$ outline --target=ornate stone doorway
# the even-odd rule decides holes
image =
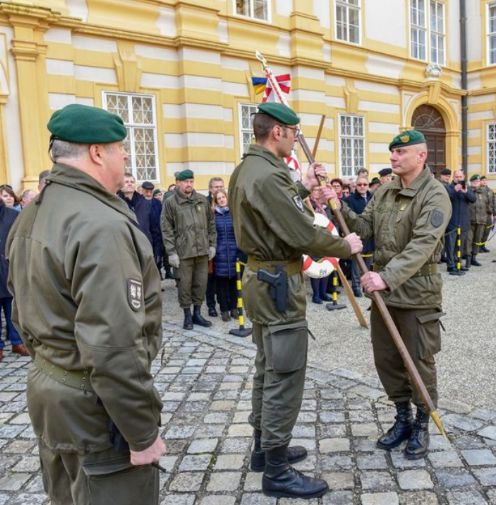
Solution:
[[[423,133],[426,139],[428,148],[428,157],[427,162],[430,167],[435,169],[436,173],[436,177],[439,177],[441,170],[446,168],[446,132],[444,120],[440,112],[434,107],[427,105],[421,105],[414,111],[412,119],[412,127],[417,130]]]

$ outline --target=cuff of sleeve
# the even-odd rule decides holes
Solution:
[[[388,276],[386,272],[381,272],[379,274],[383,281],[386,283],[387,287],[388,290],[391,291],[394,289],[394,283],[390,276]]]
[[[302,199],[303,199],[307,198],[311,193],[311,192],[307,190],[303,184],[299,181],[296,183],[299,195]]]
[[[144,451],[148,448],[154,443],[157,438],[158,434],[158,425],[151,433],[146,435],[147,436],[140,437],[140,440],[127,440],[131,451],[136,452]]]

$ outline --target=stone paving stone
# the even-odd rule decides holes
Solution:
[[[477,483],[476,482],[475,478],[468,472],[464,470],[452,469],[446,469],[442,470],[436,470],[435,474],[440,486],[444,488],[465,487],[471,486]]]
[[[245,453],[250,446],[252,442],[252,438],[227,438],[222,444],[220,451],[222,453]]]
[[[228,436],[231,437],[245,437],[252,436],[253,434],[253,429],[251,425],[247,424],[239,424],[237,425],[233,425],[229,427],[228,432]]]
[[[478,469],[474,470],[473,473],[483,486],[496,486],[496,467],[490,467],[492,468]]]
[[[484,424],[482,421],[457,414],[452,414],[442,417],[443,425],[447,426],[451,426],[464,431],[470,432],[475,431],[481,428]]]
[[[217,473],[212,473],[209,484],[207,486],[207,491],[212,492],[232,492],[236,491],[240,484],[242,474],[237,472],[219,472]]]
[[[40,463],[39,458],[31,456],[24,456],[11,470],[14,472],[34,472],[40,469]]]
[[[374,415],[372,411],[370,410],[360,410],[356,411],[349,411],[348,414],[349,419],[351,422],[370,423],[374,422]]]
[[[317,420],[317,414],[314,412],[300,412],[297,422],[302,423],[315,423]]]
[[[229,413],[218,412],[216,413],[210,413],[206,415],[203,419],[203,422],[209,424],[225,424],[228,422],[229,418]]]
[[[47,500],[46,494],[29,494],[24,493],[17,495],[14,499],[9,502],[9,505],[43,505]]]
[[[324,411],[319,414],[319,418],[320,422],[325,423],[341,423],[345,421],[345,416],[344,412]]]
[[[234,505],[237,497],[225,495],[207,495],[200,500],[200,505]]]
[[[179,439],[188,438],[193,435],[196,429],[196,426],[180,426],[182,427],[176,426],[178,427],[173,427],[168,430],[162,438],[169,439]]]
[[[429,447],[430,451],[441,450],[448,450],[452,448],[452,444],[443,437],[444,436],[438,435],[434,435],[430,437],[430,443]]]
[[[165,455],[160,458],[159,464],[169,472],[173,472],[172,471],[178,458],[177,456],[173,456]]]
[[[186,455],[183,459],[179,467],[179,472],[202,471],[206,471],[210,464],[212,457],[211,455]]]
[[[487,491],[487,495],[489,499],[490,504],[492,505],[496,505],[496,489],[491,489]]]
[[[248,493],[242,495],[241,500],[241,505],[276,505],[277,501],[277,498],[273,497],[266,496],[261,493]]]
[[[445,410],[453,412],[457,414],[466,414],[470,413],[473,409],[471,406],[461,402],[444,399],[440,399],[439,402],[439,408]]]
[[[397,477],[400,488],[404,490],[412,490],[433,489],[434,486],[432,481],[428,472],[424,470],[407,470],[402,472],[399,472]]]
[[[404,455],[403,450],[399,451],[398,449],[390,452],[391,456],[392,463],[395,468],[403,469],[422,468],[426,466],[425,458],[423,458],[416,460],[410,460],[406,459]]]
[[[364,423],[362,424],[351,424],[352,435],[357,437],[360,436],[368,437],[373,436],[379,436],[378,430],[376,425],[372,423]]]
[[[304,460],[293,465],[296,469],[302,472],[307,473],[313,473],[316,469],[317,459],[315,455],[310,455]]]
[[[360,452],[384,452],[378,448],[376,443],[376,439],[371,439],[359,438],[357,439],[352,439],[352,444],[355,451]]]
[[[474,435],[465,435],[463,436],[457,437],[454,441],[453,445],[460,449],[464,450],[483,449],[487,447],[483,440],[479,437]]]
[[[463,463],[462,462],[455,451],[443,451],[441,452],[433,452],[428,454],[429,459],[434,468],[463,467]]]
[[[161,505],[193,505],[195,501],[196,497],[194,494],[180,494],[168,493],[165,498],[165,499],[161,501]]]
[[[7,494],[0,493],[0,505],[5,505],[9,499],[10,499],[11,495],[7,495]]]
[[[355,480],[353,472],[327,472],[322,475],[322,479],[328,482],[329,486],[331,490],[338,489],[336,490],[354,489],[355,485]]]
[[[319,453],[326,454],[336,452],[348,452],[350,449],[350,441],[345,438],[338,438],[334,439],[323,439],[319,441]]]
[[[174,477],[169,485],[169,491],[186,492],[195,492],[200,490],[204,475],[203,473],[184,472],[178,474]]]
[[[17,491],[31,478],[31,474],[19,473],[12,473],[14,474],[5,475],[0,478],[0,491]]]
[[[243,466],[245,457],[244,455],[234,454],[230,454],[226,455],[219,455],[215,463],[215,470],[234,470],[241,469]]]
[[[325,425],[321,427],[321,438],[342,438],[346,436],[347,432],[346,425],[342,425],[338,424],[332,425]]]
[[[478,432],[478,435],[492,440],[496,440],[496,426],[489,426],[485,428]]]
[[[418,492],[411,492],[403,493],[399,495],[399,505],[439,505],[439,501],[437,496],[433,492],[423,491]]]
[[[255,491],[261,491],[262,481],[263,472],[255,472],[249,471],[246,476],[244,483],[244,492]]]
[[[396,485],[392,477],[389,472],[364,471],[366,472],[360,472],[359,477],[362,487],[363,491],[383,491],[394,490]]]
[[[4,425],[4,426],[0,428],[0,438],[9,439],[13,439],[26,429],[26,426],[22,426]]]
[[[354,505],[354,496],[352,492],[348,491],[331,491],[322,497],[322,501],[323,505]]]
[[[218,439],[204,439],[202,440],[196,440],[191,443],[187,450],[188,454],[194,454],[213,453],[218,445]]]
[[[447,493],[447,497],[449,505],[487,505],[487,501],[485,499],[478,491],[474,490],[465,490],[461,491],[452,491]]]
[[[297,445],[305,447],[308,451],[315,451],[317,446],[317,442],[315,439],[293,438],[290,444],[290,446],[295,446]]]
[[[377,493],[371,494],[367,493],[361,495],[361,505],[399,505],[399,498],[397,493],[391,492],[386,493]]]
[[[496,457],[490,450],[486,449],[487,450],[466,450],[461,452],[463,456],[469,465],[473,466],[490,465],[496,465]]]
[[[357,456],[357,467],[361,470],[376,470],[387,469],[388,465],[384,453],[376,453],[378,454],[366,455],[361,455]]]
[[[333,471],[350,470],[353,466],[352,458],[348,456],[327,456],[322,459],[321,462],[322,469],[326,471]]]
[[[485,421],[491,421],[496,419],[496,411],[482,408],[477,408],[470,413],[470,417],[472,417]]]

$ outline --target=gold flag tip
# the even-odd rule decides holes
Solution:
[[[445,440],[450,441],[445,431],[441,421],[438,413],[436,409],[435,411],[430,412],[430,416],[431,416],[438,429]]]

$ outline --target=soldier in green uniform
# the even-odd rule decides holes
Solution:
[[[127,133],[121,118],[101,109],[74,104],[54,113],[48,125],[51,134],[51,155],[55,164],[40,195],[22,211],[10,233],[7,246],[10,265],[9,287],[14,296],[13,320],[33,360],[27,378],[27,404],[34,431],[38,440],[44,487],[54,505],[158,504],[159,481],[158,470],[149,464],[160,460],[166,449],[159,435],[161,401],[149,370],[162,342],[160,281],[150,242],[140,230],[135,216],[115,193],[123,186],[126,153],[122,145]]]
[[[211,207],[206,197],[194,191],[194,173],[188,169],[177,174],[176,181],[177,187],[172,196],[164,201],[161,216],[161,227],[164,244],[170,265],[176,269],[178,279],[178,293],[179,303],[184,312],[184,328],[189,330],[193,329],[193,324],[208,328],[213,324],[201,316],[201,306],[205,298],[208,279],[208,261],[215,256],[217,236],[214,217]],[[191,311],[192,303],[194,308],[192,316]]]
[[[492,217],[493,205],[493,199],[486,189],[481,186],[480,177],[477,173],[470,177],[470,185],[476,198],[475,202],[469,204],[469,208],[471,228],[468,233],[468,247],[467,254],[471,265],[478,267],[483,265],[476,259],[482,243],[482,240],[487,223],[489,213]]]
[[[426,161],[427,149],[424,136],[418,131],[406,131],[394,138],[390,145],[392,167],[396,179],[378,188],[363,214],[357,215],[343,203],[342,213],[348,225],[364,240],[375,238],[376,248],[374,271],[364,275],[361,280],[366,293],[380,292],[434,403],[438,400],[435,360],[434,355],[441,349],[440,326],[442,295],[442,279],[436,268],[443,246],[443,236],[451,214],[451,204],[446,190],[440,182],[431,177]],[[412,386],[405,365],[377,308],[373,302],[371,316],[371,332],[375,363],[381,381],[390,400],[395,403],[397,411],[396,421],[393,427],[378,440],[378,447],[388,450],[408,440],[404,453],[408,459],[419,459],[427,453],[429,442],[428,424],[429,414],[416,388]],[[411,401],[417,406],[416,418],[413,422]]]
[[[488,185],[487,177],[481,175],[481,187],[488,195],[489,199],[491,203],[491,208],[487,216],[486,226],[481,240],[483,245],[479,248],[481,253],[485,253],[490,252],[486,246],[492,227],[494,223],[494,219],[496,215],[496,195],[493,191]]]
[[[346,257],[361,251],[362,243],[354,233],[344,239],[335,237],[324,228],[314,227],[312,213],[302,201],[318,183],[315,174],[325,175],[325,170],[318,164],[312,165],[302,183],[295,184],[283,159],[290,154],[297,137],[299,119],[291,109],[279,103],[260,104],[252,122],[257,144],[251,145],[241,164],[235,170],[230,180],[229,193],[238,248],[249,255],[243,277],[243,291],[247,314],[253,323],[253,340],[257,347],[256,366],[252,397],[252,412],[249,420],[255,431],[255,445],[250,466],[256,471],[263,471],[262,488],[264,493],[272,496],[309,498],[321,496],[329,489],[325,481],[308,477],[293,469],[289,464],[306,458],[306,450],[302,447],[288,447],[301,404],[303,395],[307,357],[308,331],[306,319],[306,291],[302,273],[302,255]]]

